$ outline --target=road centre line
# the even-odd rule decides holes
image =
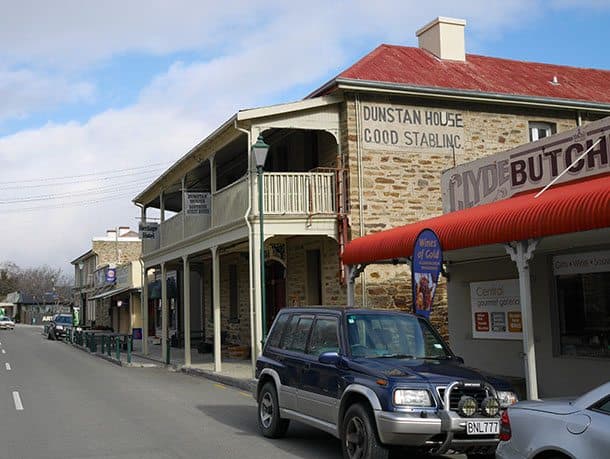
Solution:
[[[25,410],[24,409],[24,408],[18,391],[13,391],[12,393],[16,410],[19,411]]]
[[[9,362],[5,363],[6,370],[9,370],[10,372],[11,368],[11,367],[9,363],[7,363]]]

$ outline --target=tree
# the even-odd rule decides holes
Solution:
[[[20,271],[19,267],[14,263],[10,261],[6,261],[4,262],[0,262],[0,300],[2,300],[7,294],[12,292],[18,290],[19,277]]]
[[[60,268],[53,268],[47,265],[43,265],[38,267],[23,269],[18,276],[18,290],[32,295],[41,302],[62,302],[71,301],[70,284],[70,279],[64,274]]]
[[[71,288],[73,283],[71,278],[64,274],[60,268],[54,268],[47,265],[36,267],[23,269],[11,261],[0,262],[0,301],[9,293],[18,291],[25,294],[34,296],[40,303],[61,302],[71,302],[72,298]]]

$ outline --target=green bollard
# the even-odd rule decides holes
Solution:
[[[103,354],[105,353],[106,345],[106,339],[105,335],[102,335],[101,338],[101,353]]]
[[[109,358],[111,355],[111,350],[112,338],[113,337],[109,336],[106,338],[108,339],[107,346],[107,354]]]
[[[166,364],[169,365],[170,363],[170,344],[169,340],[167,340],[166,351]]]
[[[117,336],[115,338],[115,347],[116,359],[119,360],[120,360],[120,338],[121,337]]]
[[[128,336],[127,339],[127,363],[130,364],[131,362],[132,344],[132,336]]]

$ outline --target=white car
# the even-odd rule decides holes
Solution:
[[[496,459],[602,459],[610,457],[610,382],[608,382],[575,399],[553,399],[533,401],[523,401],[509,407],[501,417],[500,440],[496,453]]]
[[[0,318],[0,329],[7,329],[14,330],[15,324],[15,322],[8,317],[4,316]]]

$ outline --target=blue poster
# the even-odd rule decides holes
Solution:
[[[442,268],[442,250],[439,238],[431,229],[424,229],[419,234],[415,241],[413,251],[411,271],[412,271],[412,284],[414,312],[424,317],[429,318],[437,285],[440,272]]]

